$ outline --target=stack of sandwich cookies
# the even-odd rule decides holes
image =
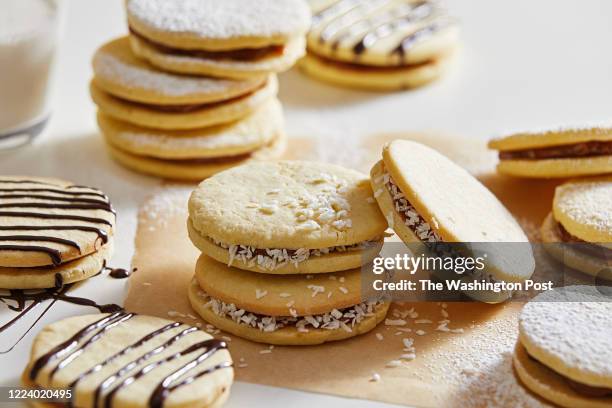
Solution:
[[[569,286],[541,293],[524,307],[519,320],[519,339],[513,359],[515,371],[524,386],[537,395],[560,406],[569,408],[584,407],[602,408],[612,406],[612,313],[612,303],[610,297],[603,294],[596,287],[586,286]]]
[[[132,54],[127,37],[109,42],[99,49],[93,58],[94,78],[90,87],[92,96],[99,108],[98,122],[112,154],[120,163],[139,171],[163,177],[186,179],[200,179],[253,158],[262,159],[277,157],[284,149],[284,138],[282,108],[276,99],[277,81],[275,75],[264,75],[245,80],[219,79],[169,74],[159,71]]]
[[[80,186],[61,180],[33,177],[0,177],[0,288],[11,289],[31,289],[60,287],[65,284],[81,281],[100,272],[112,254],[115,214],[108,197],[99,190],[90,187]]]
[[[130,0],[126,2],[131,44],[135,54],[163,70],[180,73],[204,75],[216,77],[247,78],[285,71],[291,67],[305,52],[305,36],[310,23],[310,11],[305,0],[262,0],[255,2],[248,0],[225,0],[221,3],[211,0]]]
[[[521,282],[529,278],[534,271],[535,263],[527,238],[515,219],[491,192],[466,171],[436,151],[418,143],[405,140],[396,140],[383,147],[383,158],[371,169],[371,179],[374,195],[389,224],[403,241],[415,248],[414,244],[423,244],[424,248],[434,249],[438,243],[465,243],[487,254],[486,267],[483,271],[472,270],[461,275],[444,276],[444,279],[458,279],[466,281],[509,282]],[[491,302],[505,301],[512,294],[502,291],[498,293],[475,291],[465,292],[476,299]]]
[[[188,228],[191,240],[203,253],[198,263],[194,284],[190,291],[192,306],[207,320],[217,324],[223,318],[224,325],[217,325],[234,334],[254,340],[279,344],[314,344],[360,334],[386,312],[387,305],[380,303],[362,304],[359,287],[360,267],[369,263],[380,252],[387,223],[375,204],[367,177],[357,172],[332,165],[318,163],[281,161],[276,163],[251,163],[216,175],[201,183],[190,198]],[[319,328],[331,312],[339,318],[345,310],[358,307],[360,318],[345,327],[336,322]],[[219,305],[258,316],[251,326],[220,312]],[[251,296],[239,297],[242,292],[255,293],[259,306],[243,302]],[[309,328],[295,325],[302,319],[315,323]],[[264,322],[283,321],[283,325],[264,326]],[[330,288],[313,281],[329,281]],[[329,273],[347,271],[337,276]],[[344,286],[349,281],[357,287]],[[356,312],[346,310],[351,316]],[[267,293],[279,294],[267,297]]]
[[[308,54],[301,62],[302,69],[311,76],[338,85],[376,90],[392,90],[416,87],[432,81],[439,77],[451,62],[452,56],[458,46],[458,30],[456,22],[448,16],[446,11],[438,2],[415,0],[350,1],[346,0],[316,0],[311,3],[313,8],[313,22],[307,38]]]
[[[541,228],[542,241],[546,243],[545,249],[554,257],[568,266],[594,276],[604,277],[606,270],[608,274],[612,265],[612,177],[608,176],[571,181],[556,187],[553,205],[553,210],[546,218]],[[551,243],[562,243],[562,245],[551,245]]]
[[[29,363],[22,376],[24,386],[31,389],[48,389],[71,390],[72,396],[67,405],[78,407],[148,407],[152,408],[193,407],[220,407],[227,400],[233,380],[232,361],[225,342],[214,339],[206,333],[194,327],[158,318],[123,312],[110,314],[87,315],[68,318],[45,327],[34,339]],[[37,407],[54,407],[59,403],[36,403]]]
[[[500,173],[520,177],[545,178],[558,178],[612,173],[612,129],[603,127],[593,127],[591,128],[564,128],[539,132],[521,132],[490,141],[488,147],[499,151],[499,157],[500,161],[497,168]]]

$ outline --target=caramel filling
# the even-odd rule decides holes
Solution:
[[[132,27],[129,27],[130,34],[136,37],[161,53],[164,54],[179,56],[185,56],[206,59],[243,61],[255,61],[267,58],[277,57],[283,54],[284,50],[284,45],[272,45],[260,48],[247,48],[223,51],[211,51],[195,49],[181,49],[168,46],[152,40],[135,31]]]
[[[543,367],[553,372],[561,377],[568,385],[571,388],[577,393],[584,396],[588,397],[597,398],[603,398],[607,397],[612,396],[612,389],[604,387],[596,387],[575,381],[553,370],[544,364],[528,353],[527,354],[530,360]]]
[[[530,160],[549,159],[572,158],[580,158],[612,155],[612,142],[600,141],[591,141],[565,145],[510,151],[499,151],[499,160]]]
[[[308,49],[309,54],[320,60],[326,64],[331,65],[339,69],[356,71],[361,72],[367,72],[380,73],[402,71],[409,69],[416,69],[434,63],[436,60],[429,60],[421,63],[413,64],[403,64],[383,66],[378,66],[359,63],[358,61],[352,62],[345,62],[331,59],[320,55],[311,49]]]
[[[563,242],[568,243],[580,244],[571,246],[579,251],[594,257],[600,258],[604,260],[612,259],[612,249],[607,248],[596,244],[590,243],[579,238],[571,234],[564,228],[562,224],[555,220],[557,228],[557,232]]]

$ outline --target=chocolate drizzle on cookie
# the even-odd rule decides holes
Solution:
[[[410,49],[440,31],[453,25],[455,23],[447,18],[446,14],[434,1],[406,1],[384,0],[371,1],[361,0],[339,0],[313,15],[312,30],[318,30],[318,44],[323,45],[328,44],[333,51],[338,50],[342,44],[349,44],[357,64],[360,56],[380,42],[394,36],[400,37],[390,46],[389,57],[396,55],[400,57],[400,65],[405,65],[404,59]],[[403,31],[407,34],[397,36]],[[316,54],[316,50],[309,50]]]
[[[0,244],[0,251],[31,252],[45,253],[55,267],[63,262],[61,250],[56,247],[40,245],[44,243],[53,243],[61,246],[75,248],[80,255],[82,249],[77,242],[55,235],[39,235],[31,233],[37,231],[78,231],[95,233],[104,245],[108,242],[108,230],[102,229],[102,225],[112,229],[113,223],[105,218],[84,215],[82,211],[100,211],[115,214],[108,197],[98,190],[93,188],[73,185],[65,186],[41,180],[27,179],[0,179],[0,216],[3,221],[0,227],[0,233],[7,232],[0,236],[0,242],[11,242],[7,244]],[[47,220],[50,225],[40,225],[18,224],[15,219]],[[53,225],[52,221],[68,221],[60,225]]]
[[[153,359],[174,346],[177,341],[193,333],[200,332],[197,328],[184,326],[180,331],[161,344],[148,345],[152,340],[165,333],[181,328],[181,323],[170,323],[147,334],[138,340],[99,362],[77,376],[69,386],[75,391],[81,381],[104,368],[117,359],[125,356],[139,347],[148,346],[148,351],[143,354],[138,353],[136,358],[124,364],[117,370],[100,381],[95,389],[93,399],[95,408],[112,408],[114,398],[118,392],[157,368],[177,361],[184,357],[195,355],[188,362],[181,362],[178,368],[166,375],[155,387],[150,395],[148,405],[152,408],[161,408],[169,395],[178,388],[193,383],[196,379],[220,369],[232,367],[232,363],[228,361],[220,363],[202,370],[196,370],[218,351],[227,348],[227,344],[221,340],[211,339],[194,343],[158,360]],[[45,367],[57,362],[49,372],[49,380],[82,354],[93,344],[104,339],[113,329],[138,316],[132,313],[118,312],[108,315],[84,327],[68,339],[34,361],[28,374],[29,380],[35,382]],[[72,401],[67,404],[72,407]]]

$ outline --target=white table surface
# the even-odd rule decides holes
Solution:
[[[416,91],[388,94],[365,93],[338,89],[312,81],[295,70],[282,75],[280,97],[284,104],[289,136],[316,137],[326,160],[350,163],[352,141],[367,134],[394,131],[434,131],[485,139],[506,130],[609,121],[612,104],[612,55],[610,51],[612,2],[604,0],[496,0],[449,0],[449,6],[462,23],[464,47],[452,71],[442,81]],[[128,266],[133,250],[137,205],[161,183],[157,180],[131,173],[117,166],[107,157],[95,124],[94,107],[88,95],[88,82],[91,76],[90,58],[98,45],[127,31],[121,0],[71,0],[67,5],[66,23],[58,61],[54,113],[50,126],[34,145],[15,151],[0,153],[0,174],[22,174],[56,176],[101,188],[109,194],[118,212],[118,235],[113,266]],[[354,407],[385,407],[390,405],[240,383],[236,383],[227,407],[308,407],[313,406]],[[0,356],[0,385],[18,385],[21,368],[26,364],[32,337],[31,333],[9,354]],[[75,292],[104,302],[121,302],[125,294],[125,281],[98,278],[95,285],[88,281]],[[57,303],[32,332],[39,330],[44,324],[66,316],[91,312],[85,308]],[[9,316],[5,307],[0,305],[0,323]],[[9,343],[0,338],[0,350]],[[15,334],[25,327],[21,324],[14,328]]]

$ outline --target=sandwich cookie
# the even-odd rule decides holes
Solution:
[[[565,128],[540,132],[524,132],[493,140],[489,142],[489,148],[498,150],[500,161],[497,168],[500,173],[520,177],[545,178],[558,178],[612,173],[612,129],[603,127],[593,127],[591,128]]]
[[[313,22],[307,38],[308,54],[301,62],[301,68],[309,75],[338,85],[375,90],[392,90],[416,87],[432,81],[440,76],[451,63],[452,55],[458,47],[458,26],[439,3],[431,1],[409,0],[322,0],[313,2]]]
[[[311,345],[350,338],[371,330],[384,319],[390,304],[379,300],[362,301],[361,296],[361,268],[331,274],[303,275],[270,275],[250,272],[218,263],[206,255],[202,255],[197,262],[195,276],[189,289],[189,299],[194,310],[207,321],[222,330],[253,341],[281,345]]]
[[[98,123],[107,142],[109,150],[114,158],[125,166],[141,172],[162,177],[190,180],[200,180],[218,172],[254,159],[260,160],[280,157],[284,153],[285,147],[284,123],[281,105],[276,99],[272,99],[242,120],[223,125],[200,129],[178,131],[149,129],[116,120],[103,113],[98,113]]]
[[[562,407],[575,408],[612,407],[612,299],[602,294],[596,287],[586,286],[570,286],[541,293],[525,306],[519,318],[519,339],[513,359],[515,370],[523,385],[534,393]]]
[[[467,252],[486,252],[485,268],[481,270],[473,269],[462,274],[453,273],[444,279],[459,279],[466,282],[482,281],[489,282],[522,282],[531,276],[535,268],[535,262],[527,237],[514,218],[491,192],[465,170],[431,148],[415,142],[396,139],[383,147],[383,158],[371,170],[372,187],[377,201],[390,225],[405,243],[423,243],[422,249],[437,249],[439,243],[464,243]],[[467,291],[470,297],[488,302],[499,302],[507,299],[512,294],[501,290],[497,293],[480,291]],[[455,245],[457,251],[464,246]]]
[[[72,398],[69,404],[76,407],[147,407],[151,408],[194,407],[220,407],[227,399],[233,379],[232,361],[225,342],[213,338],[206,333],[194,327],[158,318],[122,312],[71,317],[47,326],[34,339],[29,363],[22,376],[24,386],[31,389],[72,389]],[[53,403],[36,403],[41,407],[52,407],[58,405]]]
[[[563,243],[563,245],[545,245],[546,250],[554,257],[568,266],[594,276],[599,275],[612,266],[612,176],[607,176],[570,181],[556,188],[553,203],[553,210],[546,218],[541,228],[542,240],[546,243]]]
[[[84,279],[98,273],[112,253],[112,241],[115,223],[115,213],[107,196],[99,190],[56,179],[13,176],[15,177],[0,177],[0,283],[3,288],[22,289],[52,287]]]
[[[173,72],[235,78],[250,78],[287,70],[304,54],[305,48],[304,36],[310,24],[310,10],[305,0],[289,0],[285,1],[265,0],[254,2],[247,0],[226,0],[220,3],[212,0],[130,0],[126,3],[131,45],[135,54],[162,69]]]
[[[298,161],[282,161],[274,163],[251,163],[216,175],[201,183],[190,197],[188,228],[192,242],[205,254],[226,265],[257,272],[272,274],[321,273],[352,269],[368,263],[378,254],[388,225],[372,197],[372,191],[367,177],[358,172],[329,164]]]

